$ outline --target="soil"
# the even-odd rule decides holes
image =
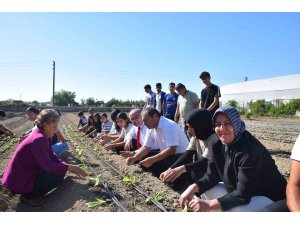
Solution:
[[[158,212],[163,211],[153,204],[149,205],[145,204],[146,197],[140,194],[129,184],[123,182],[122,178],[119,174],[107,167],[108,162],[118,171],[124,175],[137,174],[137,181],[136,185],[149,196],[154,195],[162,191],[165,195],[162,205],[166,211],[181,211],[178,202],[180,194],[174,191],[167,185],[163,183],[157,178],[148,173],[144,172],[138,166],[127,166],[123,157],[107,152],[87,141],[82,142],[75,135],[73,131],[68,132],[73,141],[84,148],[84,150],[81,157],[76,153],[76,148],[69,141],[69,149],[62,157],[67,163],[76,164],[81,164],[80,160],[83,156],[87,163],[93,168],[92,171],[97,175],[101,175],[103,181],[107,182],[109,188],[127,211],[133,212]],[[80,179],[72,174],[67,173],[64,181],[59,187],[47,195],[45,204],[39,207],[31,207],[19,202],[19,195],[13,194],[0,185],[0,211],[58,212],[65,211],[79,212],[84,211],[111,212],[124,211],[113,202],[104,187],[94,187],[89,184],[88,179]],[[275,161],[281,173],[288,178],[291,163],[290,156],[293,145],[300,132],[300,118],[292,119],[293,118],[284,119],[260,118],[253,120],[245,120],[247,129],[267,147]],[[18,115],[17,116],[5,121],[5,125],[17,133],[25,131],[31,128],[33,123]],[[60,129],[64,134],[64,128],[67,124],[74,131],[77,124],[78,119],[75,113],[64,113],[61,122]],[[16,144],[7,151],[0,155],[0,172],[1,176],[9,161],[17,144]],[[100,197],[106,201],[104,205],[94,208],[88,208],[87,203],[95,200]],[[98,148],[101,152],[100,156],[106,162],[102,162],[94,150]]]

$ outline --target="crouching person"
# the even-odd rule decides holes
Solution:
[[[207,173],[199,180],[195,183],[189,186],[180,197],[179,202],[182,207],[186,204],[194,211],[210,211],[214,210],[233,211],[260,211],[273,202],[281,200],[285,198],[286,185],[287,183],[285,179],[280,173],[275,163],[267,149],[254,137],[245,129],[245,124],[240,118],[238,111],[232,107],[225,106],[220,108],[214,113],[213,120],[215,131],[220,140],[213,147],[214,161],[209,162]],[[201,199],[193,195],[196,193],[202,194]]]
[[[154,108],[145,108],[142,113],[142,118],[144,123],[147,127],[149,129],[142,147],[137,150],[134,156],[127,158],[126,163],[130,165],[141,159],[140,164],[145,170],[152,172],[153,175],[159,177],[160,174],[168,169],[182,154],[186,149],[189,143],[187,138],[182,129],[175,122],[165,118]],[[174,187],[175,189],[179,188],[185,178],[183,175],[181,179],[177,179],[174,183]],[[157,144],[159,148],[159,152],[155,154],[151,151],[151,147],[156,144]]]
[[[4,173],[2,180],[2,184],[8,189],[14,193],[21,194],[20,201],[31,206],[38,206],[44,203],[43,197],[50,191],[58,186],[62,181],[67,171],[75,174],[79,177],[82,178],[86,176],[85,172],[80,168],[74,165],[70,165],[57,158],[57,157],[53,152],[51,148],[50,138],[53,136],[58,129],[59,115],[55,110],[45,109],[37,116],[35,122],[37,126],[25,140],[21,142],[17,148]]]

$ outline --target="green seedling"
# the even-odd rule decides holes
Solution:
[[[82,154],[83,150],[84,149],[80,147],[76,147],[76,151],[79,156]]]
[[[87,203],[89,209],[90,208],[94,208],[98,206],[100,206],[106,203],[106,201],[100,198],[96,198],[98,199],[96,201]]]
[[[185,205],[185,206],[182,210],[182,212],[188,212],[188,207],[186,202]]]
[[[126,176],[123,178],[123,182],[130,183],[131,184],[135,184],[137,179],[137,175],[134,173],[130,174],[132,175]]]
[[[159,202],[162,203],[163,201],[165,196],[165,192],[161,191],[159,193],[155,194],[150,197],[148,197],[145,201],[146,204],[149,205],[153,204],[152,200],[154,199]]]
[[[99,175],[95,176],[97,177],[89,177],[89,183],[95,185],[93,186],[98,187],[100,184],[101,180],[101,176]]]
[[[88,166],[84,163],[80,165],[80,168],[84,170],[86,174],[90,175],[90,172]]]

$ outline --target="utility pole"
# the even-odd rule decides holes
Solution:
[[[54,106],[54,101],[55,87],[55,61],[53,61],[53,92],[52,103],[53,109],[55,105]]]

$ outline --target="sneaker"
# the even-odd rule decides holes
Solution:
[[[21,202],[28,205],[32,207],[37,207],[43,205],[45,202],[46,201],[42,198],[28,198],[23,195],[21,195],[20,198],[20,202]]]

